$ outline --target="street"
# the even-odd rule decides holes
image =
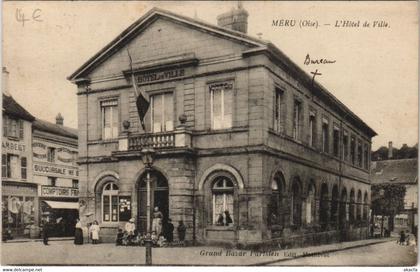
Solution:
[[[224,249],[215,247],[153,248],[153,265],[272,265],[285,266],[308,265],[382,265],[386,266],[393,265],[410,266],[416,263],[416,254],[413,246],[401,246],[390,240],[367,240],[292,249],[257,252],[247,250],[231,249]],[[77,246],[71,241],[51,241],[49,246],[45,246],[40,242],[8,243],[2,244],[2,265],[124,265],[144,265],[145,247],[118,247],[112,244],[100,244],[96,245],[88,244]]]
[[[416,246],[404,246],[398,245],[394,240],[389,242],[383,243],[336,252],[326,254],[314,255],[310,257],[296,259],[292,260],[273,263],[269,265],[301,266],[347,266],[415,266],[417,259],[417,253],[414,251]]]

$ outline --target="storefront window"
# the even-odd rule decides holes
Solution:
[[[225,226],[234,225],[233,214],[233,202],[234,186],[232,181],[226,177],[220,177],[215,180],[212,190],[213,202],[213,225]]]

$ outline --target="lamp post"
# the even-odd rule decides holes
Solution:
[[[147,226],[147,232],[145,242],[146,250],[146,254],[145,258],[146,258],[145,264],[148,265],[152,265],[152,251],[151,228],[151,208],[150,210],[151,200],[150,173],[152,168],[154,156],[155,152],[153,148],[144,148],[141,150],[141,154],[142,160],[146,168],[146,172],[147,198],[146,206]]]

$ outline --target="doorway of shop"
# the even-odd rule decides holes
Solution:
[[[163,218],[162,223],[165,224],[169,216],[169,193],[168,182],[166,178],[158,171],[153,170],[150,175],[151,179],[151,203],[150,207],[152,217],[154,207],[158,207],[163,214]],[[139,178],[138,195],[138,206],[137,223],[137,227],[140,233],[146,233],[147,229],[146,227],[147,221],[147,193],[146,172]]]

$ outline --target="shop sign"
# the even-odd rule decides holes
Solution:
[[[41,196],[48,197],[78,197],[79,193],[79,190],[75,188],[62,187],[50,186],[41,186]]]
[[[46,145],[42,143],[36,142],[35,141],[32,145],[33,149],[33,156],[34,158],[43,159],[47,158]]]
[[[46,165],[35,163],[34,164],[34,173],[37,174],[45,175],[54,174],[54,176],[58,175],[60,176],[64,176],[77,177],[78,175],[78,170],[76,169],[61,166],[53,165]]]
[[[2,146],[3,150],[12,151],[25,152],[26,148],[25,145],[19,142],[2,141]]]
[[[182,67],[181,69],[176,69],[164,71],[160,71],[138,75],[137,78],[137,83],[142,84],[140,83],[145,83],[157,81],[172,79],[181,77],[185,76],[185,71]]]
[[[74,152],[66,148],[58,148],[57,150],[58,154],[57,159],[62,162],[67,163],[73,162],[74,160],[74,154],[77,152]]]

